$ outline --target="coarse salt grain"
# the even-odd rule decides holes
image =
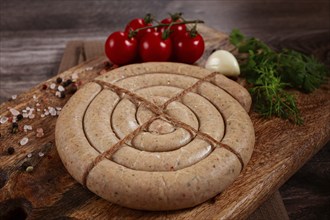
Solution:
[[[40,103],[36,103],[36,106],[39,107],[40,105]]]
[[[0,123],[3,124],[7,122],[8,120],[9,119],[5,116],[2,116],[0,119]]]
[[[40,115],[42,119],[43,118],[46,116],[43,114]]]
[[[28,115],[30,114],[26,113],[21,114],[23,115],[23,118],[28,118],[30,116]]]
[[[61,96],[61,92],[60,91],[56,91],[55,94],[56,97],[60,97]]]
[[[55,107],[57,111],[58,110],[59,111],[63,109],[60,107]]]
[[[27,137],[25,137],[20,140],[20,145],[23,146],[27,144],[29,140]]]
[[[29,114],[29,119],[31,119],[35,118],[35,114],[31,114],[30,116]]]
[[[17,97],[17,95],[12,95],[11,98],[13,100],[15,100]]]
[[[50,115],[49,114],[49,112],[47,111],[43,114],[46,116]]]
[[[31,108],[30,107],[26,107],[26,110],[30,110]]]
[[[39,157],[43,157],[44,155],[44,153],[42,152],[40,152],[38,153]]]
[[[30,153],[26,155],[28,156],[26,157],[31,158],[32,157],[32,153]]]
[[[9,108],[11,109],[9,110],[13,116],[16,116],[20,114],[21,113],[17,110],[13,108]]]
[[[49,112],[52,116],[56,116],[57,112],[56,112],[55,108],[53,108],[49,110]]]
[[[53,82],[50,86],[50,89],[55,89],[56,88],[56,84],[54,83]]]
[[[33,95],[33,99],[37,99],[37,96],[35,95]]]
[[[36,131],[38,133],[43,133],[43,128],[37,128]]]
[[[60,85],[59,87],[58,85],[58,91],[63,92],[61,91],[65,91],[65,88],[64,87]]]
[[[26,131],[28,130],[32,130],[32,126],[30,125],[24,125],[23,129]]]
[[[0,120],[0,123],[3,124],[7,122],[8,121],[8,117],[2,116]]]
[[[71,77],[73,81],[74,80],[75,80],[79,78],[78,75],[78,73],[73,73]]]
[[[37,112],[40,112],[42,110],[38,108],[37,107]]]

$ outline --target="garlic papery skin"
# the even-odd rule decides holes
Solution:
[[[232,53],[229,52],[224,50],[217,50],[210,55],[207,60],[205,66],[206,69],[219,72],[220,73],[227,76],[239,76],[240,74],[240,69],[237,60]]]

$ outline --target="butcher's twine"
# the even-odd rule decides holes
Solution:
[[[202,83],[207,82],[212,82],[212,81],[218,72],[212,72],[212,73],[203,78],[200,79],[195,83],[191,86],[185,89],[178,94],[166,101],[163,105],[159,106],[136,94],[128,90],[107,82],[99,80],[93,80],[93,82],[97,83],[103,87],[103,89],[107,88],[119,95],[121,97],[127,98],[132,101],[135,105],[140,105],[142,102],[144,106],[155,114],[155,116],[151,118],[146,122],[141,125],[114,145],[96,157],[89,165],[84,173],[83,178],[83,185],[86,186],[87,178],[91,170],[99,163],[105,158],[110,159],[113,155],[116,152],[128,142],[132,140],[135,136],[148,127],[151,123],[157,119],[164,119],[175,126],[183,128],[191,133],[191,134],[199,136],[202,139],[210,143],[213,149],[217,147],[222,147],[231,152],[237,157],[241,165],[241,171],[244,167],[244,163],[240,154],[235,150],[231,147],[216,140],[208,134],[201,132],[197,130],[191,126],[176,119],[165,113],[165,111],[168,105],[173,102],[181,99],[187,94],[198,88]]]

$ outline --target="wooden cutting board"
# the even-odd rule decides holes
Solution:
[[[96,196],[80,185],[68,174],[59,158],[54,145],[54,130],[57,116],[49,116],[41,117],[42,112],[49,107],[62,107],[72,94],[66,94],[66,98],[59,98],[55,96],[55,90],[48,89],[50,85],[56,81],[55,77],[20,95],[14,100],[1,104],[0,109],[0,116],[10,116],[9,108],[14,108],[21,111],[27,107],[35,107],[35,119],[24,119],[18,122],[20,130],[15,134],[10,133],[12,124],[8,122],[0,125],[0,210],[17,217],[28,216],[29,219],[69,218],[78,219],[106,219],[110,218],[127,219],[141,218],[146,219],[208,219],[212,218],[223,219],[241,219],[248,216],[327,142],[330,138],[330,86],[329,82],[313,93],[308,95],[297,92],[298,103],[305,121],[304,126],[296,126],[287,121],[275,118],[269,119],[260,118],[255,112],[250,114],[255,127],[256,135],[256,146],[252,157],[247,167],[234,183],[225,191],[211,200],[194,208],[179,211],[163,212],[147,212],[133,210],[114,205]],[[97,57],[60,74],[59,77],[66,79],[78,74],[80,83],[85,83],[99,75],[104,68],[105,57]],[[229,44],[227,35],[201,25],[200,30],[206,41],[206,51],[203,58],[197,64],[203,65],[206,57],[210,54],[212,50],[220,48],[231,51],[235,49]],[[82,60],[92,58],[93,52],[100,44],[95,42],[82,49],[91,51],[76,51]],[[72,59],[67,59],[64,54],[62,69],[66,69],[64,65],[71,66]],[[36,137],[38,127],[44,129],[44,137]],[[22,168],[28,164],[34,167],[33,172],[27,172]],[[29,142],[23,146],[18,143],[24,137],[29,137]],[[31,125],[33,130],[24,132],[23,125]],[[14,154],[8,155],[7,150],[11,145],[15,150]],[[46,90],[42,89],[43,85],[49,86]],[[77,48],[76,44],[71,48]],[[66,59],[69,63],[65,64]]]

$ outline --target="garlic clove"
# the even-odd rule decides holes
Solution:
[[[224,75],[229,76],[239,76],[240,74],[240,69],[237,60],[232,53],[229,52],[224,50],[218,50],[214,52],[213,52],[208,58],[205,65],[205,68],[210,70],[219,72]]]

